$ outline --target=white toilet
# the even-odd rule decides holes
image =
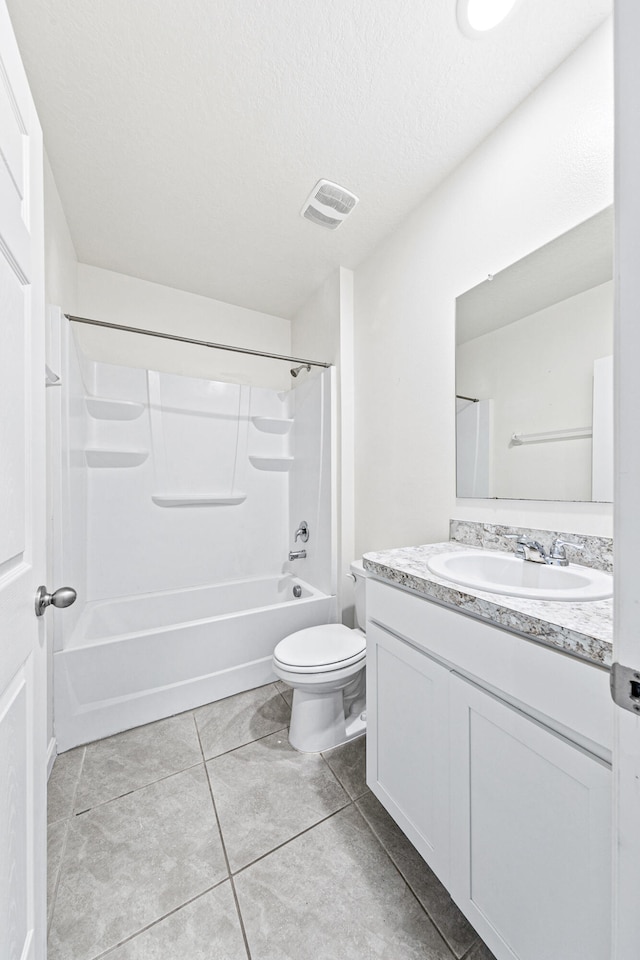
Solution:
[[[294,748],[303,752],[316,752],[325,751],[362,735],[366,729],[365,673],[366,639],[363,630],[358,627],[351,629],[341,624],[327,624],[303,629],[287,636],[276,646],[273,658],[274,673],[294,690],[289,736],[289,741]],[[355,582],[356,623],[365,626],[365,583],[366,573],[360,560],[349,565]]]

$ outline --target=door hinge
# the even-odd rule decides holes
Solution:
[[[619,663],[613,663],[610,676],[611,697],[618,706],[640,715],[640,669],[629,668]]]

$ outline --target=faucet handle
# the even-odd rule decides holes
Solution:
[[[309,539],[309,527],[307,522],[304,520],[300,522],[300,523],[295,533],[294,542],[297,542],[299,536],[301,540],[306,543]]]
[[[568,565],[568,561],[566,555],[565,547],[569,547],[578,550],[584,549],[584,544],[580,544],[565,540],[559,537],[553,540],[549,557],[551,561],[559,565],[564,566]]]
[[[584,544],[568,541],[558,537],[552,542],[551,551],[551,556],[555,556],[559,550],[564,554],[564,548],[568,546],[574,549],[580,550],[584,549]]]
[[[569,546],[573,548],[581,550],[584,548],[584,544],[580,544],[578,543],[565,540],[562,538],[556,538],[553,542],[552,546]]]

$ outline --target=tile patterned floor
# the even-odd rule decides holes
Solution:
[[[291,749],[286,738],[291,696],[283,684],[276,683],[67,752],[57,758],[49,783],[49,960],[360,960],[494,960],[447,893],[365,785],[365,738],[320,755],[302,755]]]

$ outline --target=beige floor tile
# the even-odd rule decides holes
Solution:
[[[232,871],[238,869],[326,817],[349,802],[348,797],[320,755],[301,754],[292,748],[283,734],[275,734],[210,761],[207,765],[224,840]]]
[[[224,879],[227,872],[204,766],[198,766],[165,779],[75,817],[70,821],[50,933],[49,960],[89,960]]]
[[[49,921],[52,914],[54,903],[55,889],[66,839],[69,824],[69,820],[62,820],[48,825],[47,850],[47,916]]]
[[[273,683],[205,706],[194,711],[205,757],[209,759],[282,729],[289,724],[290,710]]]
[[[246,960],[246,952],[230,882],[226,882],[178,910],[107,955],[107,960]]]
[[[293,689],[281,680],[277,680],[275,683],[276,688],[284,698],[291,708],[293,697]]]
[[[374,795],[369,794],[359,800],[357,806],[376,836],[412,889],[438,928],[457,958],[462,957],[478,936],[451,898],[448,892]]]
[[[367,793],[366,776],[366,735],[323,753],[324,758],[351,798],[356,799]]]
[[[495,960],[495,956],[481,940],[478,940],[475,946],[465,958],[465,960]]]
[[[237,876],[235,882],[253,960],[409,960],[451,960],[451,952],[354,807],[350,806],[249,867]]]
[[[85,747],[79,747],[57,756],[47,786],[48,822],[51,823],[72,816],[75,797],[80,775],[85,751]]]
[[[127,731],[87,745],[74,807],[76,811],[83,811],[202,762],[202,757],[193,715],[186,713]]]

